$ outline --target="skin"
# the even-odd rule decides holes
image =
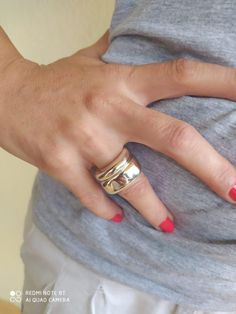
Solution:
[[[224,158],[189,124],[147,107],[148,104],[156,100],[191,95],[196,95],[225,98],[235,100],[236,94],[234,87],[236,80],[236,70],[213,64],[202,63],[184,59],[167,61],[163,63],[134,66],[118,64],[107,64],[101,61],[101,56],[108,48],[108,31],[95,44],[72,55],[47,65],[39,65],[23,58],[10,41],[2,29],[0,29],[1,50],[0,55],[0,105],[0,146],[8,152],[46,172],[61,182],[90,210],[96,215],[109,220],[117,214],[122,214],[122,209],[108,197],[94,178],[91,172],[93,167],[103,168],[119,154],[125,144],[129,142],[141,143],[172,158],[189,171],[198,177],[216,193],[228,202],[236,203],[229,197],[229,192],[236,182],[236,169]],[[156,228],[169,217],[173,220],[173,216],[154,192],[147,178],[143,173],[131,184],[119,194],[136,208],[147,221]],[[148,124],[148,129],[142,126]]]

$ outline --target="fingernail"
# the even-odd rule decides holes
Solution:
[[[111,220],[118,223],[122,221],[123,220],[123,216],[120,214],[116,214]]]
[[[159,226],[162,230],[163,232],[172,233],[174,230],[174,224],[172,220],[168,217],[167,217],[165,221],[160,224]]]
[[[229,196],[230,196],[232,200],[236,201],[236,185],[234,186],[233,186],[229,192]]]

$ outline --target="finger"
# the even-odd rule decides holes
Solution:
[[[112,220],[115,222],[121,222],[123,218],[122,210],[117,204],[107,197],[100,185],[96,181],[92,176],[91,172],[84,166],[78,165],[76,161],[75,165],[71,162],[69,166],[60,167],[60,172],[57,167],[55,177],[65,184],[68,188],[80,201],[84,206],[93,212],[97,216],[107,220]],[[79,171],[75,171],[76,168]]]
[[[156,195],[153,189],[146,176],[142,173],[132,182],[127,185],[128,186],[118,193],[121,196],[126,200],[148,221],[157,229],[160,229],[165,232],[172,232],[174,229],[173,216],[159,199]],[[119,155],[123,147],[118,146],[118,141],[112,141],[108,134],[104,134],[103,139],[105,138],[104,143],[110,143],[109,149],[100,144],[102,141],[96,141],[94,145],[96,153],[88,157],[94,165],[101,171],[105,171],[105,170],[116,158]],[[111,146],[113,142],[113,147]]]
[[[129,202],[147,221],[157,229],[161,229],[163,232],[167,232],[169,233],[174,231],[174,226],[173,217],[171,213],[167,209],[157,196],[144,173],[141,173],[135,180],[119,193],[119,195]]]
[[[128,141],[141,143],[170,157],[199,178],[205,183],[214,191],[226,200],[230,202],[235,202],[235,191],[234,187],[236,183],[236,171],[233,165],[222,156],[202,137],[200,133],[187,123],[176,119],[160,112],[134,104],[130,104],[129,108],[132,107],[131,113],[127,114],[125,122],[123,115],[123,123],[128,129]],[[149,126],[145,128],[139,127],[145,125]]]
[[[128,97],[134,101],[140,104],[146,105],[156,100],[178,97],[188,95],[215,97],[231,99],[232,100],[236,100],[236,92],[235,88],[236,80],[236,69],[215,64],[194,61],[189,59],[178,59],[176,60],[168,61],[161,63],[157,63],[134,66],[123,65],[123,67],[126,72],[127,81],[126,82]]]

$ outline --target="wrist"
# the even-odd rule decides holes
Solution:
[[[22,58],[21,54],[19,52],[13,44],[7,35],[1,27],[0,25],[0,41],[1,45],[0,56],[0,71],[2,72],[4,69],[6,67],[17,58]]]
[[[18,57],[11,60],[4,68],[0,68],[0,110],[6,105],[13,96],[17,97],[17,94],[22,87],[24,86],[25,82],[35,68],[40,67],[37,63],[27,60],[22,57]]]
[[[36,66],[36,63],[30,61],[25,59],[19,52],[13,44],[7,35],[4,31],[0,25],[0,42],[1,46],[0,53],[0,113],[6,102],[6,98],[14,94],[14,92],[18,90],[22,84],[24,78],[31,69],[31,68]]]
[[[0,133],[0,147],[4,148],[4,147],[9,139],[9,135],[11,131],[12,116],[16,110],[16,106],[18,107],[28,98],[23,99],[22,95],[22,91],[26,87],[28,88],[30,84],[30,77],[35,68],[41,67],[35,63],[25,59],[21,57],[17,57],[17,58],[11,61],[4,69],[2,67],[0,70]]]

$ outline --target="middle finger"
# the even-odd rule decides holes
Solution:
[[[155,110],[130,103],[130,109],[132,106],[132,116],[136,119],[131,119],[130,114],[127,114],[128,121],[126,129],[129,141],[141,143],[172,158],[189,171],[200,179],[219,195],[229,202],[235,202],[235,197],[231,197],[236,185],[236,170],[234,166],[214,149],[207,141],[197,130],[187,123]],[[139,126],[148,125],[145,129]]]

